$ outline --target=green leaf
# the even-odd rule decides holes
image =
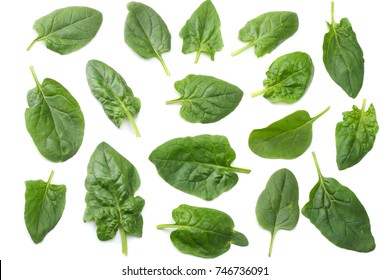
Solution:
[[[299,196],[298,183],[293,173],[287,169],[281,169],[272,174],[265,188],[258,198],[256,206],[256,213],[258,224],[271,233],[271,239],[268,256],[271,256],[275,236],[278,231],[282,229],[285,230],[291,230],[295,228],[298,222],[299,216],[299,207],[298,202]]]
[[[348,188],[342,185],[336,180],[332,178],[323,177],[320,170],[314,151],[313,156],[316,166],[319,179],[318,183],[314,186],[310,193],[310,197],[309,201],[302,210],[302,214],[308,218],[312,224],[316,226],[325,237],[334,244],[339,247],[360,252],[369,252],[375,249],[375,240],[371,233],[369,217],[364,207],[354,193]]]
[[[312,140],[312,126],[315,121],[329,110],[329,107],[315,117],[311,118],[307,111],[301,110],[295,112],[269,125],[268,127],[260,129],[256,129],[252,131],[249,137],[249,146],[253,153],[263,158],[278,159],[293,159],[298,157],[306,151],[310,145]]]
[[[47,182],[41,180],[31,181],[26,181],[25,204],[24,218],[27,229],[34,243],[40,243],[45,237],[57,224],[61,218],[65,207],[66,185],[55,185],[50,183],[55,172],[52,171]]]
[[[214,135],[200,135],[195,137],[175,138],[159,146],[150,154],[149,159],[155,166],[160,176],[169,184],[175,188],[187,193],[201,198],[207,200],[211,200],[234,187],[238,181],[238,177],[235,172],[251,173],[249,169],[230,167],[236,156],[226,137]]]
[[[376,112],[374,106],[371,104],[366,112],[365,109],[365,105],[366,101],[364,100],[361,110],[354,105],[352,111],[343,113],[343,121],[338,123],[336,127],[336,145],[337,155],[336,157],[339,170],[344,170],[360,162],[373,147],[378,130],[380,129],[376,119]]]
[[[244,234],[234,230],[234,223],[230,216],[223,212],[214,209],[197,207],[186,205],[181,205],[173,210],[172,214],[175,224],[162,224],[157,226],[158,229],[172,228],[175,229],[171,234],[171,240],[175,247],[183,253],[205,258],[215,258],[227,252],[232,244],[239,246],[246,246],[249,244],[247,239]]]
[[[263,94],[263,97],[273,103],[293,103],[299,100],[305,93],[309,87],[314,75],[314,65],[309,55],[302,52],[294,52],[282,56],[276,59],[271,65],[266,73],[267,77],[263,82],[264,88],[263,90],[253,93],[252,96],[253,97]]]
[[[352,28],[351,24],[347,18],[341,19],[340,23],[336,23],[334,19],[334,3],[332,0],[332,22],[328,24],[329,32],[325,34],[323,45],[323,61],[327,71],[336,84],[338,84],[350,97],[355,98],[358,94],[363,84],[364,74],[364,63],[363,52],[357,40],[356,35]]]
[[[26,127],[40,153],[49,160],[55,162],[63,162],[74,156],[81,146],[83,140],[85,123],[82,112],[78,103],[65,87],[56,81],[48,78],[44,80],[42,84],[38,81],[33,67],[29,67],[36,83],[36,87],[28,92],[27,97],[28,107],[25,112],[25,119]]]
[[[239,39],[244,42],[250,43],[239,50],[232,53],[232,57],[253,46],[255,47],[255,53],[258,58],[268,53],[270,53],[282,43],[293,35],[298,29],[299,22],[297,14],[293,12],[283,11],[277,11],[265,13],[249,21],[239,32]]]
[[[122,252],[127,256],[127,235],[142,237],[143,217],[142,219],[141,212],[144,206],[144,200],[140,197],[134,197],[135,192],[137,191],[140,185],[140,177],[135,167],[125,158],[109,145],[103,141],[96,149],[92,155],[88,165],[88,174],[85,181],[85,185],[87,192],[85,199],[86,205],[84,216],[84,222],[95,221],[97,228],[97,235],[100,240],[105,241],[114,238],[119,230],[121,234],[122,244]]]
[[[47,48],[60,54],[67,54],[79,50],[90,42],[96,35],[102,23],[103,19],[101,12],[88,7],[79,7],[75,6],[56,10],[49,14],[35,21],[33,28],[38,33],[38,37],[32,42],[28,48],[29,51],[35,43],[41,41],[45,41]]]
[[[147,59],[155,57],[159,60],[168,76],[170,75],[169,71],[162,57],[163,53],[170,51],[171,47],[171,35],[164,21],[153,9],[146,5],[138,2],[130,2],[127,6],[128,10],[128,14],[126,19],[124,35],[126,44],[136,53],[140,56]]]
[[[106,114],[114,124],[119,128],[124,118],[127,117],[132,125],[137,137],[141,137],[139,131],[134,119],[140,110],[141,104],[139,98],[135,97],[131,89],[121,75],[108,65],[98,60],[91,60],[87,63],[86,70],[88,83],[92,93],[95,97],[101,103]]]
[[[175,89],[180,93],[181,97],[178,99],[167,101],[167,104],[182,103],[180,114],[187,121],[195,123],[210,123],[218,121],[228,115],[237,107],[241,100],[243,95],[242,90],[237,87],[222,80],[210,76],[198,75],[188,75],[185,79],[175,82]]]
[[[220,29],[221,23],[217,12],[213,4],[210,0],[205,0],[191,16],[180,32],[180,36],[183,40],[182,52],[185,54],[196,52],[197,54],[194,62],[197,63],[201,53],[208,54],[214,62],[214,56],[216,52],[222,50],[223,46],[223,42]]]

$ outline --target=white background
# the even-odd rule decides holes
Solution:
[[[123,33],[127,1],[40,0],[36,1],[7,1],[0,12],[1,44],[1,100],[0,119],[1,123],[0,254],[4,279],[100,279],[123,279],[122,269],[128,267],[173,268],[179,265],[183,268],[203,268],[214,271],[205,277],[191,277],[198,279],[232,279],[224,276],[215,276],[215,266],[268,266],[269,279],[282,279],[286,277],[301,279],[383,278],[387,271],[385,262],[389,260],[389,193],[388,179],[389,139],[388,44],[386,40],[389,26],[386,1],[335,1],[335,16],[338,23],[342,17],[349,17],[365,55],[365,78],[362,90],[356,99],[351,99],[330,79],[322,63],[322,41],[327,29],[325,21],[330,21],[330,1],[294,0],[250,0],[234,1],[214,0],[222,25],[224,49],[216,54],[214,63],[203,54],[196,66],[193,62],[196,54],[181,54],[182,41],[178,35],[181,27],[203,0],[142,0],[160,14],[167,24],[172,35],[172,50],[162,55],[172,75],[167,77],[157,59],[144,60],[136,55],[124,42]],[[333,177],[354,191],[365,207],[370,217],[377,248],[372,253],[359,253],[338,248],[329,242],[302,214],[296,228],[291,231],[280,231],[276,236],[272,258],[267,257],[270,235],[258,225],[254,212],[257,199],[271,174],[281,168],[288,168],[296,175],[300,190],[299,204],[301,209],[308,200],[309,192],[318,180],[310,151],[316,152],[324,176]],[[142,183],[137,194],[145,198],[143,238],[128,238],[129,256],[122,255],[119,235],[112,241],[101,242],[97,239],[95,223],[83,223],[86,169],[90,156],[98,144],[105,140],[135,165],[140,174]],[[252,169],[251,174],[239,174],[239,182],[233,189],[210,202],[186,194],[171,187],[160,178],[148,157],[154,148],[172,138],[206,133],[227,136],[237,155],[234,166]],[[39,154],[25,127],[24,117],[27,91],[35,86],[29,67],[34,66],[39,80],[50,77],[64,85],[78,101],[84,113],[86,124],[84,141],[78,153],[65,163],[51,163]],[[235,222],[237,230],[243,232],[249,240],[249,247],[232,246],[228,252],[216,259],[204,259],[180,253],[171,243],[168,231],[156,230],[156,224],[172,222],[171,211],[182,203],[219,209],[229,214]],[[191,73],[215,76],[238,86],[245,92],[243,99],[235,111],[219,122],[205,125],[188,123],[179,116],[180,105],[165,105],[165,101],[179,97],[172,84]],[[26,48],[37,37],[32,27],[35,20],[57,9],[73,5],[86,5],[103,12],[103,24],[96,37],[84,48],[71,54],[62,56],[45,48],[44,43],[38,43],[27,53]],[[312,145],[306,153],[294,160],[269,160],[258,157],[249,150],[247,143],[249,133],[256,128],[261,128],[299,109],[305,109],[314,117],[328,106],[332,108],[314,124]],[[142,103],[141,111],[136,119],[142,138],[136,138],[130,124],[126,121],[119,130],[113,125],[89,90],[85,75],[85,66],[89,59],[100,59],[121,73]],[[262,97],[251,98],[249,93],[262,89],[262,82],[269,65],[279,56],[294,51],[305,51],[312,57],[315,67],[314,79],[306,95],[298,102],[289,106],[271,104]],[[339,171],[336,166],[334,131],[336,123],[342,119],[342,112],[351,110],[353,105],[361,106],[363,98],[375,105],[380,128],[373,150],[357,165],[345,171]],[[51,170],[56,171],[52,183],[67,185],[66,206],[62,218],[54,230],[38,245],[33,243],[24,225],[24,180],[47,179]],[[263,13],[278,10],[296,11],[300,22],[299,31],[270,54],[257,59],[252,48],[234,58],[230,53],[245,45],[238,40],[238,31],[249,20]],[[243,276],[242,279],[258,279],[253,276]],[[145,276],[133,279],[151,279]]]

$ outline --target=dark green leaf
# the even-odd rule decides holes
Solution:
[[[235,172],[249,173],[250,170],[230,166],[236,156],[226,137],[214,135],[200,135],[198,136],[173,139],[159,146],[150,154],[149,159],[155,166],[160,176],[168,183],[172,186],[182,191],[196,196],[206,200],[211,200],[235,186],[238,181],[238,177]]]
[[[29,108],[26,109],[25,116],[26,127],[40,153],[49,160],[55,162],[63,162],[75,155],[82,143],[85,123],[83,115],[78,103],[65,87],[56,81],[51,79],[46,79],[40,84],[32,67],[29,67],[36,83],[36,87],[28,92],[27,98]]]
[[[175,82],[175,89],[180,93],[181,97],[178,99],[168,101],[167,104],[178,103],[178,102],[182,103],[180,114],[187,121],[195,123],[210,123],[215,122],[223,118],[232,112],[238,105],[242,99],[243,93],[239,88],[222,80],[210,76],[196,75],[188,75],[185,79]]]
[[[234,230],[234,223],[230,216],[223,212],[214,209],[197,207],[186,205],[181,205],[173,210],[172,214],[175,224],[164,224],[156,226],[158,229],[171,228],[175,229],[171,234],[171,238],[172,242],[177,249],[184,253],[205,258],[214,258],[223,254],[230,249],[231,243],[240,246],[248,246],[248,241],[244,234]]]

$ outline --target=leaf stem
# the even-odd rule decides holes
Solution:
[[[331,1],[331,17],[332,25],[336,24],[335,23],[334,12],[334,1]]]
[[[315,152],[313,150],[312,154],[313,160],[314,160],[317,172],[320,179],[321,181],[322,179],[322,175],[319,165]]]
[[[122,247],[122,253],[127,256],[128,255],[127,238],[125,230],[122,228],[120,228],[121,239]]]
[[[234,167],[230,167],[231,170],[236,172],[248,174],[252,171],[249,169]]]
[[[138,128],[135,121],[134,120],[134,119],[130,112],[125,108],[125,110],[124,110],[127,117],[131,123],[132,126],[135,132],[136,136],[136,137],[140,137],[141,136]]]
[[[199,60],[201,53],[200,48],[197,52],[196,57],[194,63],[197,64]]]
[[[170,76],[170,73],[161,55],[157,54],[157,57],[162,65],[167,76]]]
[[[273,246],[274,241],[276,233],[277,232],[272,232],[271,234],[270,247],[269,245],[268,257],[271,257]]]
[[[330,107],[329,105],[326,109],[316,116],[312,118],[312,120],[313,122],[319,118],[327,112],[330,108]]]
[[[37,87],[38,87],[39,91],[42,92],[43,92],[41,85],[38,79],[33,66],[30,66],[29,68],[31,72]]]
[[[365,111],[366,103],[366,99],[363,99],[362,107],[361,109],[362,115]]]
[[[267,88],[265,88],[261,90],[253,93],[251,95],[252,99],[254,97],[256,97],[263,94],[267,91]]]
[[[52,184],[51,183],[51,181],[54,175],[54,171],[52,170],[48,179],[47,184],[48,185]]]
[[[246,50],[255,44],[255,41],[254,41],[250,43],[238,50],[232,53],[231,56],[235,56]]]
[[[166,105],[173,104],[181,102],[181,99],[176,99],[172,100],[166,101]]]
[[[161,225],[157,225],[157,229],[173,228],[177,228],[178,226],[179,225],[171,224],[159,224]]]
[[[32,43],[28,46],[27,51],[31,51],[30,50],[37,41],[39,41],[39,38],[36,38],[36,39],[32,41]]]

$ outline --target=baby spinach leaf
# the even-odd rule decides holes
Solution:
[[[127,235],[142,237],[143,219],[141,213],[144,206],[144,200],[140,197],[134,197],[135,192],[139,189],[140,183],[140,178],[136,168],[125,158],[107,143],[101,142],[92,155],[88,165],[88,174],[85,181],[85,185],[87,192],[85,199],[86,205],[84,216],[84,222],[95,221],[97,228],[97,235],[99,240],[106,241],[114,238],[119,230],[122,242],[122,253],[127,255]]]
[[[253,130],[249,137],[249,146],[253,153],[263,158],[278,159],[293,159],[298,157],[306,151],[310,145],[312,140],[312,126],[315,121],[329,110],[329,107],[318,115],[312,118],[310,116],[307,111],[301,110],[295,112],[271,124],[265,128]]]
[[[47,182],[40,180],[31,181],[26,181],[25,204],[24,217],[26,226],[31,237],[34,243],[40,243],[45,237],[57,224],[61,218],[65,207],[66,197],[66,185],[55,185],[50,183],[54,175],[54,171],[52,171]]]
[[[60,54],[67,54],[79,50],[90,42],[96,35],[102,23],[103,19],[101,12],[88,7],[68,7],[56,10],[49,14],[35,21],[33,28],[35,29],[39,36],[32,42],[28,48],[29,51],[35,43],[41,41],[45,41],[47,48]]]
[[[298,222],[299,216],[299,208],[298,201],[299,197],[298,184],[294,175],[289,169],[281,169],[272,174],[265,188],[257,200],[256,211],[257,220],[260,225],[271,233],[271,239],[268,256],[271,256],[274,239],[278,230],[284,229],[285,230],[291,230],[295,228]]]
[[[305,94],[311,83],[314,73],[314,65],[309,55],[302,52],[294,52],[282,56],[276,59],[271,65],[266,73],[267,77],[263,82],[264,88],[263,90],[253,93],[252,96],[253,97],[263,94],[263,97],[273,103],[281,102],[284,103],[293,103],[297,101]]]
[[[318,182],[311,191],[309,200],[302,210],[302,214],[310,220],[312,224],[316,226],[325,237],[334,244],[339,247],[360,252],[369,252],[375,249],[375,240],[371,233],[369,217],[364,207],[354,193],[348,188],[342,185],[336,180],[332,178],[323,177],[321,172],[314,151],[313,156],[319,178]]]
[[[215,53],[223,48],[223,42],[220,29],[221,23],[217,12],[213,4],[210,0],[205,0],[191,16],[180,32],[180,36],[183,40],[182,52],[185,54],[196,52],[195,64],[197,63],[201,53],[207,53],[213,62]]]
[[[245,235],[239,232],[234,230],[234,223],[230,216],[221,211],[209,208],[204,208],[185,205],[181,205],[173,210],[172,214],[175,224],[162,224],[157,226],[158,229],[172,228],[175,229],[170,236],[171,240],[175,247],[183,253],[205,258],[215,258],[227,252],[232,244],[239,246],[246,246],[249,244]]]
[[[334,82],[340,86],[350,97],[355,98],[358,94],[363,84],[364,74],[364,61],[363,52],[357,40],[356,35],[352,28],[351,24],[347,18],[342,18],[340,23],[336,23],[334,17],[334,3],[332,0],[331,10],[332,22],[328,24],[329,32],[325,34],[323,45],[323,61],[327,71]]]
[[[195,123],[210,123],[218,121],[228,115],[237,107],[241,100],[243,95],[242,90],[237,87],[222,80],[210,76],[198,75],[188,75],[185,79],[175,82],[175,89],[180,93],[181,97],[177,99],[165,102],[168,104],[182,103],[180,114],[187,121]]]
[[[341,170],[351,167],[361,161],[364,157],[373,147],[379,127],[376,118],[376,112],[374,106],[371,104],[366,112],[365,109],[366,100],[364,100],[361,110],[354,105],[352,111],[343,113],[343,121],[338,123],[336,127],[336,144],[337,156],[336,156],[338,168]]]
[[[134,120],[134,116],[137,115],[140,109],[141,105],[139,98],[135,97],[131,89],[121,75],[108,65],[98,60],[91,60],[87,63],[86,70],[88,83],[92,93],[95,97],[101,103],[106,114],[114,124],[119,128],[124,118],[127,117],[131,123],[137,137],[141,137],[137,126]]]
[[[169,71],[162,57],[162,53],[170,51],[171,47],[171,35],[166,24],[160,16],[150,7],[144,4],[137,2],[131,2],[127,4],[128,14],[126,19],[124,35],[126,43],[132,50],[140,56],[147,59],[155,57],[159,60],[168,76],[170,75]]]
[[[234,172],[250,173],[249,169],[238,168],[230,166],[236,156],[226,137],[215,135],[200,135],[194,137],[176,138],[166,142],[158,147],[150,154],[149,159],[155,166],[160,176],[169,184],[175,188],[187,193],[201,198],[207,200],[211,200],[234,187],[238,181],[238,175]]]
[[[48,78],[44,80],[42,84],[38,81],[33,67],[29,67],[36,83],[36,87],[28,92],[27,99],[29,108],[26,109],[25,116],[26,127],[40,153],[49,160],[55,162],[62,162],[67,160],[76,154],[82,143],[85,125],[83,115],[78,103],[65,87],[56,81]]]
[[[247,22],[247,23],[239,32],[239,39],[244,42],[250,42],[246,46],[232,53],[232,57],[253,46],[255,47],[255,53],[258,58],[268,53],[270,53],[282,43],[293,35],[297,31],[299,23],[297,14],[293,12],[283,11],[276,11],[274,12],[269,12],[261,15]]]

